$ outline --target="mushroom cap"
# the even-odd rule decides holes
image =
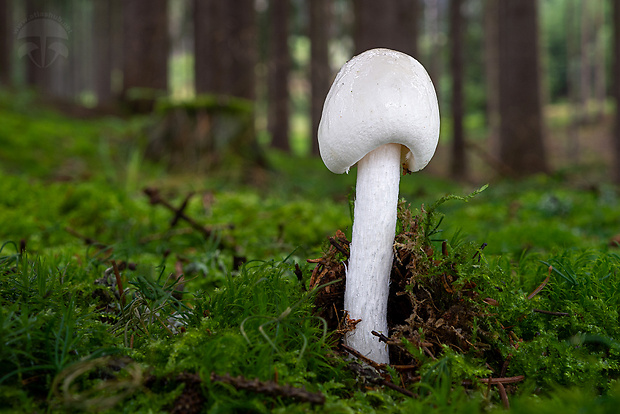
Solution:
[[[326,97],[318,130],[318,140],[321,157],[329,170],[339,174],[346,172],[369,152],[385,144],[394,143],[403,144],[402,160],[410,171],[415,172],[425,167],[433,156],[438,142],[440,122],[437,98],[431,79],[422,65],[408,54],[383,48],[368,50],[352,58],[339,71]]]

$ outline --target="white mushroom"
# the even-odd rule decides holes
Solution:
[[[371,334],[372,330],[388,335],[387,320],[387,304],[392,263],[401,165],[413,173],[424,168],[433,156],[438,142],[440,121],[437,99],[431,79],[421,64],[413,58],[403,53],[387,49],[371,49],[353,58],[342,67],[335,79],[326,98],[318,131],[318,138],[321,157],[329,170],[339,174],[346,172],[357,162],[357,180],[350,256],[346,276],[344,307],[351,319],[361,319],[354,329],[345,336],[346,343],[367,357],[379,363],[390,363],[387,346],[379,342],[378,338]]]

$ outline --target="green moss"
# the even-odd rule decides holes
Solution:
[[[312,293],[305,291],[312,268],[304,259],[317,257],[327,235],[351,227],[347,197],[354,183],[354,174],[337,176],[326,170],[318,158],[290,157],[275,151],[268,153],[273,170],[265,173],[263,186],[251,188],[221,176],[173,176],[141,159],[144,119],[87,121],[66,118],[41,107],[27,94],[12,96],[0,91],[0,241],[5,244],[0,253],[0,410],[7,412],[62,412],[108,408],[108,412],[166,412],[186,396],[191,385],[178,380],[179,374],[197,375],[203,412],[426,412],[430,410],[460,413],[502,410],[497,388],[477,385],[477,378],[500,375],[505,363],[507,376],[524,375],[524,382],[507,387],[513,412],[613,412],[620,401],[618,382],[620,374],[620,256],[610,239],[617,233],[618,192],[614,186],[581,178],[577,186],[568,175],[536,177],[520,182],[497,182],[467,203],[446,203],[434,207],[435,220],[426,225],[434,254],[426,259],[439,261],[419,276],[431,279],[449,271],[460,277],[450,282],[458,288],[474,281],[477,300],[489,298],[497,302],[469,321],[474,339],[491,344],[497,352],[463,353],[453,348],[444,348],[435,361],[409,343],[411,352],[419,356],[420,383],[406,385],[416,398],[365,381],[346,368],[349,362],[336,353],[334,337],[325,333],[323,321],[313,312]],[[326,395],[323,407],[283,396],[266,395],[209,379],[211,373],[241,375],[248,380],[275,381]],[[401,195],[418,205],[430,206],[446,193],[468,193],[455,183],[421,174],[403,181]],[[190,189],[197,192],[184,211],[197,222],[214,229],[214,236],[207,240],[182,221],[170,228],[173,212],[150,204],[140,189],[148,184],[158,186],[169,203],[177,207]],[[123,268],[119,275],[126,291],[124,307],[111,288],[94,284],[113,264],[136,263],[135,270]],[[183,299],[175,299],[170,276],[180,271],[185,275]],[[185,323],[174,332],[164,322],[180,315]],[[68,377],[70,388],[82,397],[75,399],[60,390]],[[108,246],[104,250],[86,243],[80,235]],[[245,257],[247,265],[233,268],[234,257]],[[549,277],[536,296],[527,297]],[[23,238],[27,252],[18,252]],[[117,379],[123,387],[112,391]],[[445,240],[448,254],[440,253]],[[210,100],[197,104],[216,105]]]

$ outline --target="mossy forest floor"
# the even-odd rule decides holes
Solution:
[[[508,405],[513,412],[613,413],[620,403],[620,192],[608,182],[565,171],[520,181],[494,181],[478,195],[466,197],[484,183],[462,185],[424,173],[403,177],[390,297],[389,334],[376,336],[389,345],[392,365],[357,364],[354,351],[341,344],[342,333],[351,328],[342,312],[342,298],[350,232],[354,176],[334,176],[317,159],[294,157],[267,151],[270,168],[250,171],[242,162],[209,174],[171,173],[143,158],[148,118],[74,120],[37,106],[30,95],[1,93],[0,104],[0,412],[171,412],[175,413],[282,412],[352,413],[357,412],[502,412]]]

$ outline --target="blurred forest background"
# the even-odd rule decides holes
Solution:
[[[442,118],[441,149],[430,170],[464,180],[497,176],[519,177],[577,166],[620,182],[620,130],[614,121],[620,118],[620,73],[615,62],[620,58],[620,0],[345,0],[81,0],[0,0],[0,85],[9,90],[35,89],[43,99],[62,111],[79,117],[157,113],[157,122],[148,135],[147,153],[150,158],[168,163],[170,168],[202,171],[217,167],[227,152],[253,164],[265,163],[260,153],[268,146],[297,155],[318,155],[316,132],[325,95],[337,70],[348,58],[369,48],[387,47],[411,54],[426,67],[436,85]]]

